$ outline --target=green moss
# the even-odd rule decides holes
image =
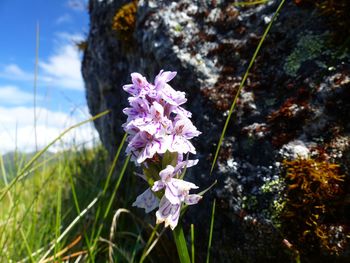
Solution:
[[[325,35],[303,35],[299,40],[295,48],[292,52],[287,58],[284,65],[284,69],[287,74],[291,76],[296,77],[299,69],[304,62],[315,59],[324,53],[325,49]]]
[[[258,205],[258,201],[256,196],[250,195],[248,196],[243,196],[242,201],[242,207],[243,209],[254,210]]]
[[[283,189],[284,185],[284,180],[280,178],[277,178],[277,179],[266,182],[264,185],[262,185],[261,189],[263,193],[272,193],[279,192]]]
[[[183,27],[179,24],[177,24],[174,29],[175,29],[176,32],[182,32],[183,31]]]

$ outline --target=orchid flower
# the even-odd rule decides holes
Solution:
[[[161,180],[156,181],[151,189],[155,192],[165,188],[165,196],[171,204],[181,204],[181,202],[185,202],[190,199],[194,199],[196,195],[189,195],[189,190],[199,188],[195,184],[179,179],[173,177],[179,172],[173,166],[169,165],[159,173]]]
[[[181,117],[179,118],[175,118],[171,146],[170,146],[172,151],[180,153],[187,153],[189,152],[195,154],[196,152],[195,148],[189,140],[201,134],[187,117]]]
[[[202,197],[197,194],[189,194],[190,190],[199,188],[194,184],[182,179],[185,168],[196,165],[199,160],[183,160],[183,155],[189,153],[196,154],[196,149],[189,140],[201,134],[192,123],[190,119],[192,114],[181,106],[187,101],[185,93],[172,88],[168,83],[176,76],[176,72],[161,70],[154,80],[154,84],[148,82],[146,78],[138,73],[131,73],[132,84],[124,85],[123,89],[131,95],[128,99],[130,106],[122,110],[127,117],[127,121],[122,126],[128,135],[126,153],[132,155],[131,159],[137,166],[141,166],[144,172],[142,178],[147,181],[150,187],[137,197],[133,205],[144,209],[147,213],[159,207],[156,213],[157,224],[164,222],[166,227],[170,226],[173,230],[178,223],[181,208],[183,203],[189,205],[196,204]]]

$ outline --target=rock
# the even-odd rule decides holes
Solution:
[[[196,231],[196,241],[198,262],[204,262],[210,222],[210,212],[213,199],[217,200],[212,250],[213,262],[294,262],[295,248],[301,249],[302,261],[343,260],[349,255],[349,246],[334,251],[321,248],[317,259],[302,249],[306,245],[296,240],[290,240],[281,232],[275,219],[281,211],[277,209],[279,200],[283,199],[283,190],[289,182],[282,182],[284,172],[281,163],[284,158],[295,158],[299,155],[321,158],[326,161],[341,164],[345,179],[342,198],[349,192],[350,138],[349,112],[350,108],[350,70],[348,49],[344,46],[332,44],[334,30],[327,17],[320,15],[314,6],[301,7],[287,0],[266,39],[249,75],[234,112],[220,154],[217,167],[212,176],[209,175],[210,166],[227,114],[245,71],[267,25],[271,19],[280,1],[271,0],[266,4],[249,7],[234,7],[231,1],[192,1],[188,0],[170,1],[143,0],[137,3],[136,25],[130,24],[129,36],[118,34],[112,27],[114,16],[129,2],[112,0],[89,0],[90,28],[82,66],[88,104],[92,116],[109,108],[112,113],[94,122],[102,141],[113,157],[123,134],[121,125],[126,119],[121,110],[127,105],[127,95],[122,89],[122,85],[130,82],[130,73],[139,72],[152,81],[161,69],[177,71],[179,75],[170,83],[174,88],[186,92],[188,98],[187,109],[193,112],[193,122],[203,134],[193,142],[198,151],[199,165],[188,170],[188,178],[205,190],[216,178],[219,182],[204,198],[201,204],[189,209],[185,219],[186,225],[194,223]],[[349,219],[342,218],[342,227],[331,227],[345,231],[350,228]],[[344,211],[349,208],[345,204]]]

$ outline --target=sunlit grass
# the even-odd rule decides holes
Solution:
[[[74,206],[71,205],[71,195],[72,185],[70,180],[74,179],[74,184],[81,184],[80,180],[88,181],[92,177],[87,174],[82,174],[82,170],[81,153],[69,150],[55,154],[56,159],[48,163],[46,159],[42,160],[47,165],[42,165],[27,175],[25,179],[17,181],[10,190],[6,190],[6,194],[0,205],[0,261],[8,260],[17,261],[27,257],[33,252],[38,250],[43,247],[47,246],[61,234],[63,222],[70,219],[74,216],[75,212]],[[84,165],[92,167],[96,169],[94,176],[103,176],[102,169],[106,161],[106,156],[100,146],[90,150],[84,150],[85,160]],[[2,170],[3,182],[7,178],[14,178],[16,177],[11,170],[7,172],[2,164]],[[90,186],[88,193],[93,193],[93,182],[89,182]],[[58,245],[55,248],[56,253],[62,247]],[[100,169],[101,174],[95,173]],[[95,193],[99,191],[96,188]],[[37,258],[34,254],[33,258]]]
[[[151,225],[130,212],[134,225],[128,224],[130,218],[121,217],[116,228],[115,212],[130,206],[135,197],[132,186],[135,176],[129,176],[133,173],[128,167],[130,157],[125,158],[122,151],[126,136],[121,141],[114,161],[110,161],[107,153],[102,146],[96,145],[90,149],[80,147],[72,145],[70,149],[53,154],[49,153],[47,147],[37,153],[29,155],[16,152],[13,156],[7,155],[6,160],[0,159],[1,170],[0,233],[0,262],[52,262],[69,259],[80,260],[87,262],[104,262],[111,258],[113,261],[138,262],[141,257],[148,257],[162,235]],[[58,137],[62,137],[69,129]],[[156,239],[153,239],[152,230]],[[129,175],[124,179],[125,174]]]

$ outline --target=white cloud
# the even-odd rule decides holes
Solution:
[[[81,41],[85,38],[84,37],[82,34],[78,33],[57,32],[56,32],[55,34],[56,38],[56,39],[58,46],[60,46],[64,44],[75,44],[76,42]]]
[[[18,65],[14,64],[7,64],[9,65],[5,65],[0,71],[0,78],[13,80],[32,81],[34,80],[34,73],[31,74],[21,69]]]
[[[86,10],[87,2],[86,0],[68,0],[67,2],[67,6],[72,9],[78,11],[82,11]]]
[[[19,105],[33,102],[33,93],[23,91],[18,88],[18,87],[8,85],[10,86],[0,86],[0,105]],[[37,101],[42,99],[41,95],[36,97]]]
[[[4,154],[4,153],[15,150],[16,146],[19,150],[29,152],[35,150],[35,140],[33,116],[33,107],[14,107],[10,108],[0,107],[0,153]],[[38,107],[37,110],[37,137],[39,149],[44,147],[64,131],[64,129],[70,126],[88,118],[83,116],[83,114],[75,114],[74,116],[61,112],[51,111],[47,109]],[[85,125],[75,129],[64,136],[62,141],[57,143],[48,150],[53,151],[57,151],[66,148],[70,148],[73,144],[77,145],[86,142],[90,142],[90,146],[93,139],[98,138],[97,133],[92,127],[92,124],[85,124]]]
[[[71,22],[72,20],[71,14],[70,16],[68,13],[62,15],[56,19],[55,24],[58,25]]]
[[[66,32],[60,32],[56,34],[56,49],[52,55],[48,57],[47,61],[39,60],[40,75],[45,83],[50,85],[54,87],[72,89],[79,90],[83,90],[84,85],[81,73],[81,60],[79,52],[75,45],[75,43],[83,39],[83,36],[80,34],[70,34]]]
[[[81,67],[81,62],[78,51],[72,44],[66,44],[59,48],[54,55],[50,56],[47,61],[40,61],[39,64],[44,80],[54,87],[68,88],[69,89],[83,90],[84,86],[82,77],[80,69]]]
[[[48,86],[67,89],[82,90],[84,89],[84,85],[81,73],[81,60],[79,52],[76,46],[77,42],[82,40],[83,36],[80,34],[70,34],[66,32],[60,32],[55,34],[56,35],[55,42],[55,49],[51,55],[46,59],[39,61],[38,84]],[[32,73],[27,72],[15,64],[9,64],[0,69],[0,78],[3,79],[19,81],[34,81],[34,72]]]

